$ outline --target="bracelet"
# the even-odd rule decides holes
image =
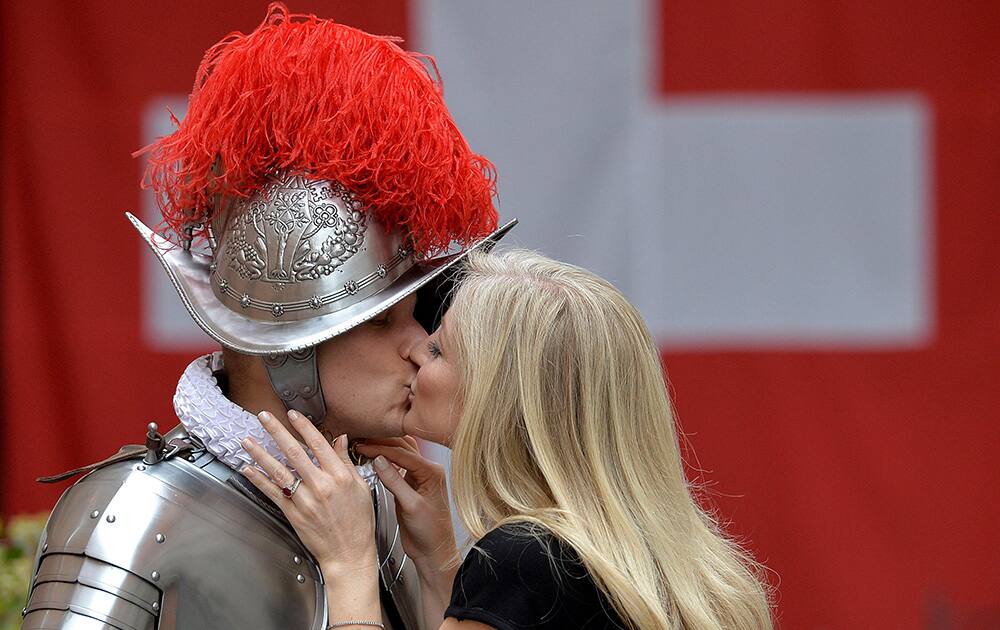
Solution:
[[[376,627],[385,630],[385,627],[383,623],[376,621],[353,620],[347,621],[333,623],[328,626],[326,630],[332,630],[338,628],[353,626],[361,626]]]

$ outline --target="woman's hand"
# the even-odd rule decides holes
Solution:
[[[302,480],[291,497],[283,495],[282,488],[294,488],[296,476],[285,466],[272,457],[252,439],[248,438],[242,444],[266,474],[250,465],[241,472],[282,510],[307,548],[312,552],[324,573],[329,576],[342,575],[377,574],[373,507],[370,490],[355,468],[348,455],[346,434],[336,438],[333,448],[305,416],[290,410],[288,416],[293,427],[300,435],[319,463],[318,467],[313,463],[301,445],[273,415],[263,411],[259,416],[262,425],[274,439]]]
[[[419,569],[430,569],[437,572],[446,571],[458,557],[448,498],[446,475],[443,466],[422,456],[415,439],[408,437],[371,440],[356,445],[356,450],[363,455],[374,458],[374,467],[381,481],[395,497],[395,507],[404,550]],[[397,467],[405,470],[405,476],[401,475]]]

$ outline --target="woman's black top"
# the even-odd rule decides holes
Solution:
[[[587,570],[571,547],[561,542],[545,529],[528,524],[514,524],[492,530],[471,549],[455,578],[450,604],[444,617],[478,621],[500,630],[540,629],[569,629],[592,630],[627,627],[599,590]]]

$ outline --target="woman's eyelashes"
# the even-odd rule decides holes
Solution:
[[[435,340],[430,340],[428,343],[428,351],[432,357],[436,358],[441,356],[441,352],[440,347]]]

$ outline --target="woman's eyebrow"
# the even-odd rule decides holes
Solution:
[[[448,327],[447,324],[448,320],[447,314],[442,317],[440,328],[440,333],[439,337],[442,345],[451,345],[446,342],[450,336],[447,331]]]

